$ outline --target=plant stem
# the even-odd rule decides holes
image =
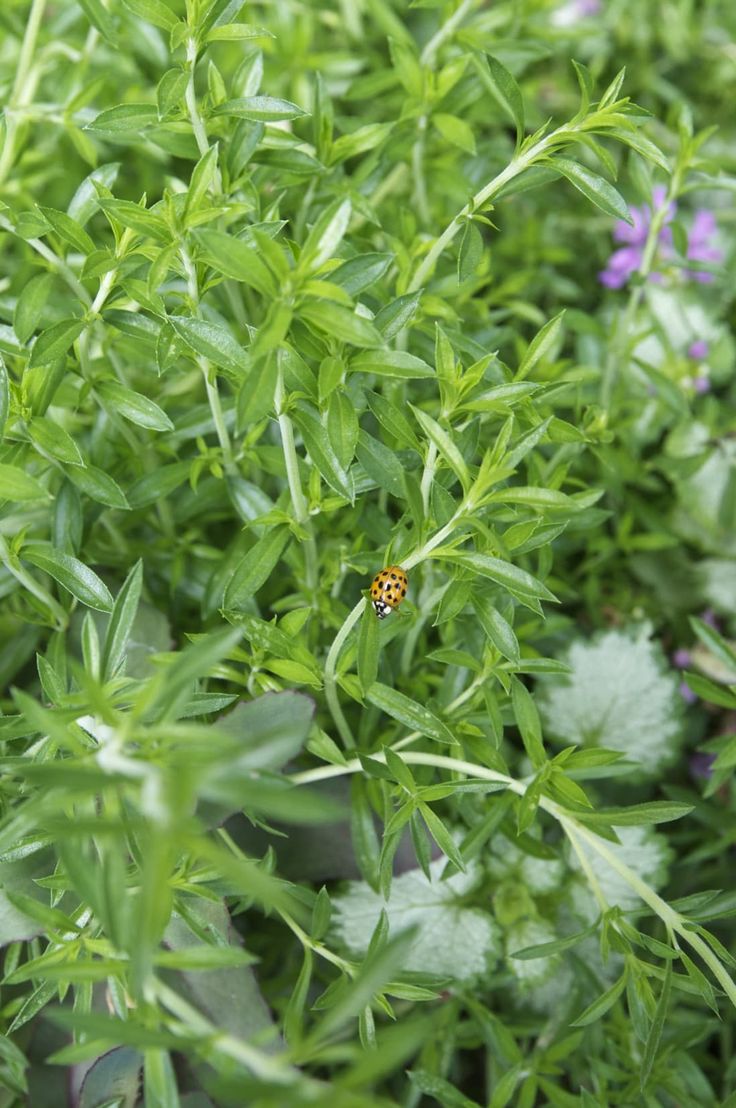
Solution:
[[[197,45],[194,39],[188,39],[186,48],[189,76],[185,92],[185,102],[200,156],[208,152],[210,146],[204,122],[200,113],[195,90],[194,77],[197,60]],[[213,175],[213,184],[216,192],[222,192],[222,179],[218,165]]]
[[[226,470],[232,471],[234,467],[231,441],[227,430],[216,380],[211,371],[211,365],[208,359],[198,354],[196,360],[203,374],[207,397],[219,443],[223,453],[223,459]],[[199,292],[195,266],[185,246],[181,246],[180,255],[186,274],[189,296],[195,316],[201,318],[199,303]]]
[[[0,185],[4,182],[14,162],[18,123],[16,115],[17,110],[29,104],[35,90],[37,78],[32,69],[32,61],[38,35],[47,0],[33,0],[26,25],[12,89],[5,110],[6,131],[3,149],[0,158]]]
[[[619,369],[628,357],[632,338],[631,334],[635,318],[646,290],[646,281],[650,274],[655,260],[660,235],[666,221],[668,211],[679,190],[679,174],[676,169],[662,205],[652,215],[640,264],[636,272],[642,280],[631,289],[626,306],[618,319],[605,364],[602,387],[602,406],[609,411]]]
[[[292,422],[284,408],[285,394],[282,365],[279,358],[274,404],[277,415],[292,505],[296,522],[308,533],[304,542],[305,568],[305,582],[312,604],[318,588],[318,558],[312,523],[307,500],[302,490]]]
[[[424,66],[432,66],[436,55],[442,45],[453,33],[471,9],[477,4],[480,0],[463,0],[455,12],[451,15],[426,44],[420,56],[420,63]]]
[[[618,873],[643,902],[662,920],[668,930],[677,934],[697,952],[736,1008],[736,985],[718,958],[701,937],[686,926],[687,920],[678,913],[610,849],[609,845],[596,834],[577,821],[574,816],[549,798],[541,796],[539,805],[559,822],[579,855],[579,839],[583,840]],[[402,760],[408,765],[422,765],[442,768],[472,777],[503,784],[511,791],[524,797],[528,786],[523,782],[477,764],[442,755],[419,752],[402,753]],[[289,779],[293,785],[311,784],[317,781],[364,771],[359,759],[354,759],[341,766],[329,765],[291,775]],[[606,905],[605,899],[596,880],[592,888],[600,905]],[[385,754],[379,751],[371,756],[377,761],[385,763]],[[583,866],[587,877],[589,867]]]
[[[334,722],[346,748],[355,749],[355,743],[351,729],[345,718],[341,708],[337,694],[335,674],[338,660],[344,644],[355,624],[361,616],[366,602],[362,596],[344,621],[331,646],[326,658],[324,674],[324,684],[325,696]]]
[[[418,291],[432,272],[437,261],[458,232],[464,219],[482,207],[508,183],[545,154],[554,142],[558,132],[553,132],[528,149],[525,153],[515,156],[505,168],[476,194],[456,215],[430,249],[422,261],[407,288],[408,293]],[[570,131],[569,125],[563,130]]]

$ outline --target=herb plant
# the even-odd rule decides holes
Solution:
[[[733,122],[726,96],[736,19],[728,1],[546,0],[278,0],[12,0],[0,10],[0,78],[4,107],[0,154],[0,744],[0,932],[3,960],[0,1108],[274,1106],[711,1106],[736,1104],[730,1049],[736,1006],[732,885],[736,562],[731,313]],[[381,567],[400,566],[408,577],[408,596],[380,621],[367,590]]]

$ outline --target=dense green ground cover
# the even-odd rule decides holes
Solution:
[[[8,0],[0,8],[0,661],[1,1108],[275,1106],[499,1108],[736,1105],[733,862],[736,683],[736,457],[732,312],[736,12],[730,0],[269,0]],[[374,573],[396,564],[409,574],[409,596],[380,622],[366,597]]]

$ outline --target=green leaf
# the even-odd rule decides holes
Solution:
[[[104,583],[96,573],[77,559],[55,548],[48,543],[27,543],[21,550],[22,558],[51,576],[68,591],[88,607],[104,612],[111,612],[113,605],[112,596]]]
[[[482,627],[491,642],[502,655],[512,661],[518,661],[520,657],[519,644],[512,627],[487,598],[476,595],[472,601]]]
[[[436,376],[431,366],[420,358],[402,351],[377,350],[363,353],[355,356],[350,360],[350,371],[368,373],[400,379],[418,379]]]
[[[489,555],[473,552],[457,551],[449,552],[439,548],[430,555],[436,558],[447,558],[471,569],[497,583],[521,599],[537,598],[543,600],[553,601],[557,599],[544,584],[525,571],[510,563]]]
[[[601,1018],[616,1002],[624,991],[627,981],[627,975],[625,971],[613,985],[584,1010],[578,1018],[570,1023],[571,1027],[587,1026]]]
[[[459,480],[465,492],[469,489],[471,482],[471,477],[466,463],[455,443],[447,432],[427,413],[411,404],[409,404],[413,414],[424,431]]]
[[[135,15],[146,21],[167,31],[171,31],[178,21],[178,17],[163,0],[122,0],[125,7]]]
[[[138,608],[141,593],[143,577],[142,563],[140,559],[131,569],[115,600],[106,633],[102,658],[101,674],[103,679],[110,679],[115,676],[125,660],[126,649]]]
[[[736,693],[720,685],[701,675],[689,671],[684,673],[685,682],[693,692],[707,702],[732,710],[736,709]]]
[[[54,280],[52,273],[40,273],[31,278],[24,286],[18,297],[13,317],[13,328],[18,339],[23,344],[27,343],[35,331],[44,310]]]
[[[475,154],[476,150],[473,130],[466,121],[452,114],[441,112],[435,112],[432,116],[432,123],[443,138],[448,142],[471,154]]]
[[[2,356],[0,354],[0,444],[3,440],[10,407],[10,394],[7,370]]]
[[[79,1108],[98,1108],[101,1103],[114,1102],[124,1108],[133,1108],[139,1092],[140,1074],[143,1064],[143,1055],[136,1049],[127,1046],[114,1048],[97,1059],[85,1075],[80,1091]]]
[[[312,228],[300,252],[298,270],[300,274],[306,275],[316,272],[335,254],[347,230],[351,215],[352,207],[350,200],[345,198],[333,201],[320,216]]]
[[[65,463],[76,465],[84,465],[84,461],[74,440],[62,427],[43,416],[34,416],[27,424],[28,433],[31,440],[42,454],[47,454]]]
[[[38,337],[33,346],[29,360],[29,368],[48,365],[58,359],[63,358],[74,342],[85,329],[86,325],[83,319],[66,319],[44,330]]]
[[[238,563],[225,591],[224,603],[226,608],[238,610],[247,605],[249,600],[264,585],[278,563],[291,536],[288,527],[282,525],[268,530]]]
[[[695,806],[691,804],[666,800],[668,801],[655,801],[618,808],[600,808],[593,812],[581,812],[576,814],[576,818],[593,827],[597,824],[617,826],[644,826],[674,821],[688,815]]]
[[[44,500],[49,500],[51,496],[47,489],[37,479],[16,466],[0,463],[0,500],[9,500],[18,502]]]
[[[519,382],[526,377],[541,359],[545,357],[555,343],[560,330],[565,312],[563,310],[545,324],[535,336],[530,343],[515,375],[515,382]]]
[[[365,431],[360,429],[356,450],[358,459],[368,475],[375,481],[378,486],[398,498],[403,498],[405,494],[402,467],[396,455],[379,441]]]
[[[351,345],[366,347],[373,347],[381,345],[382,337],[371,321],[341,305],[315,300],[311,300],[304,303],[299,309],[299,317],[327,335]]]
[[[242,346],[235,338],[227,327],[221,324],[185,316],[169,316],[169,321],[178,335],[191,350],[207,359],[217,366],[239,373],[250,370],[250,358]]]
[[[379,639],[379,623],[372,605],[369,601],[366,601],[358,637],[357,662],[358,675],[364,694],[373,684],[377,677],[380,640]]]
[[[531,695],[524,685],[515,677],[512,682],[512,705],[516,721],[520,731],[526,752],[535,768],[539,768],[546,760],[539,715]]]
[[[416,730],[442,743],[454,743],[454,737],[446,725],[433,713],[404,694],[379,682],[374,682],[366,694],[366,698],[379,709],[412,730]]]
[[[160,431],[173,430],[173,424],[164,411],[152,400],[114,381],[103,381],[97,387],[99,393],[104,402],[110,405],[112,410],[136,425],[152,430]]]
[[[67,470],[67,475],[72,483],[91,499],[112,508],[128,509],[129,505],[124,493],[115,480],[108,474],[94,466],[88,464],[84,467],[74,467]]]
[[[664,978],[653,1020],[651,1024],[642,1059],[640,1073],[640,1088],[644,1091],[648,1083],[658,1051],[669,1009],[671,992],[672,976],[672,964],[669,960],[665,967]]]
[[[158,114],[155,106],[150,104],[141,104],[125,103],[101,112],[92,122],[86,125],[85,130],[95,132],[101,135],[114,137],[120,135],[137,134],[158,123]]]
[[[484,245],[481,233],[477,225],[471,220],[467,220],[463,229],[458,258],[458,281],[462,282],[474,276],[480,264],[483,254]]]
[[[301,433],[307,450],[314,464],[325,481],[335,492],[352,502],[355,494],[352,477],[341,464],[334,450],[327,432],[313,408],[302,402],[292,413],[293,418]]]
[[[477,54],[474,59],[477,70],[485,86],[500,106],[509,116],[516,126],[517,136],[517,147],[521,145],[524,137],[525,125],[523,101],[520,89],[515,79],[502,63],[490,54],[483,55]]]
[[[266,122],[297,119],[308,114],[296,105],[288,101],[269,96],[259,95],[260,96],[242,97],[228,100],[216,106],[212,112],[212,116],[233,116],[238,118]]]
[[[508,956],[517,960],[533,960],[550,957],[575,947],[584,939],[595,933],[599,929],[600,921],[596,920],[591,926],[570,936],[531,946],[513,952]]]
[[[580,164],[563,157],[556,156],[549,164],[572,183],[590,202],[609,215],[633,225],[633,220],[624,199],[609,182]]]
[[[241,239],[218,230],[207,229],[195,231],[194,235],[199,247],[199,253],[203,260],[225,276],[244,283],[263,295],[273,297],[277,292],[277,285],[270,271],[256,250]]]

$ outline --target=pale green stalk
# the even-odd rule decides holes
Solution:
[[[227,470],[233,470],[233,460],[232,447],[223,412],[216,379],[211,370],[211,365],[208,359],[201,355],[197,355],[196,360],[202,372],[214,425],[223,454],[224,465]],[[182,246],[180,252],[180,256],[186,273],[189,296],[195,316],[200,318],[199,301],[199,292],[195,266],[186,248]]]
[[[303,543],[305,558],[305,584],[312,603],[318,587],[318,555],[308,503],[302,490],[292,422],[284,407],[285,395],[282,365],[279,360],[274,404],[277,415],[293,511],[297,522],[308,535]]]
[[[12,89],[5,108],[5,128],[4,143],[0,159],[0,185],[5,181],[15,159],[18,122],[18,114],[32,99],[38,80],[38,74],[32,66],[33,56],[47,0],[33,0],[26,25]]]
[[[688,921],[659,896],[648,884],[611,850],[606,841],[576,820],[573,815],[545,796],[539,799],[539,805],[559,822],[580,858],[579,839],[583,840],[617,873],[638,896],[662,921],[669,932],[676,934],[696,951],[736,1008],[736,985],[720,961],[702,938],[688,927]],[[511,791],[523,797],[528,787],[525,783],[480,765],[443,755],[421,752],[402,753],[402,760],[408,765],[431,766],[505,785]],[[363,772],[363,767],[357,758],[341,766],[329,765],[291,775],[289,780],[295,785],[309,784],[334,777]],[[602,907],[607,903],[596,880],[590,887]],[[385,754],[380,751],[371,755],[376,761],[386,763]],[[586,877],[590,878],[590,866],[583,866]]]

